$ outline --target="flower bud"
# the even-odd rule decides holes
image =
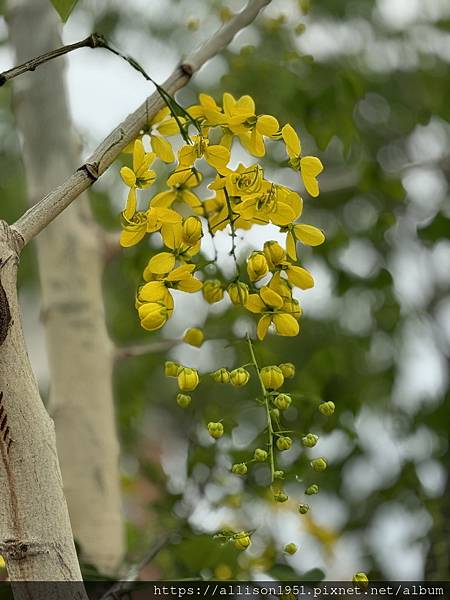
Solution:
[[[305,494],[308,495],[314,495],[318,493],[319,491],[319,486],[316,484],[312,484],[305,490]]]
[[[280,417],[280,412],[278,408],[275,408],[270,410],[270,415],[271,419],[273,419],[277,421]]]
[[[182,233],[182,238],[184,242],[190,246],[194,246],[195,244],[199,242],[203,235],[201,222],[199,218],[194,216],[190,216],[183,222]]]
[[[175,362],[171,361],[166,361],[165,364],[164,368],[164,372],[166,377],[177,377],[180,369],[181,368],[179,364]]]
[[[298,512],[303,515],[307,513],[310,510],[310,506],[308,504],[302,503],[298,505]]]
[[[195,347],[200,347],[203,343],[204,339],[204,335],[203,331],[199,328],[189,328],[185,333],[183,337],[183,341],[188,344]]]
[[[195,390],[199,383],[199,376],[197,370],[186,367],[182,367],[178,375],[178,386],[181,392],[185,392],[185,391],[189,392]]]
[[[291,404],[292,398],[287,394],[281,393],[283,394],[278,394],[273,401],[276,407],[280,410],[287,410]]]
[[[274,270],[278,265],[286,259],[286,253],[285,251],[278,242],[272,240],[265,243],[263,249],[264,255],[266,259],[269,266],[270,270]]]
[[[332,416],[335,410],[335,404],[331,401],[327,401],[329,402],[324,402],[320,404],[318,408],[321,413],[326,416]]]
[[[283,363],[278,366],[281,370],[285,379],[293,378],[295,375],[295,367],[293,363]]]
[[[288,436],[282,436],[277,439],[276,443],[277,447],[280,451],[285,451],[290,449],[292,445],[292,439]]]
[[[369,582],[367,575],[363,572],[358,572],[353,576],[352,581],[353,583],[357,584],[362,587],[367,587]]]
[[[267,451],[263,450],[264,449],[256,448],[254,454],[254,459],[258,462],[263,462],[267,460],[268,456],[268,455]]]
[[[284,552],[290,555],[292,555],[296,553],[298,549],[297,545],[294,543],[288,543],[290,544],[286,544],[284,548]]]
[[[230,379],[230,374],[228,370],[224,368],[222,368],[211,374],[213,375],[211,375],[215,382],[223,384],[229,383]]]
[[[209,304],[213,304],[218,302],[222,300],[224,296],[224,292],[220,281],[216,279],[212,279],[210,280],[206,280],[203,285],[202,292],[204,298]]]
[[[247,532],[241,532],[234,535],[234,546],[239,550],[244,550],[248,548],[251,544],[251,540],[250,537]]]
[[[328,464],[326,459],[322,457],[318,457],[320,458],[313,459],[310,463],[310,464],[314,471],[318,472],[325,471],[327,468]]]
[[[245,305],[249,296],[249,292],[248,285],[242,282],[239,281],[232,283],[228,286],[227,291],[231,301],[235,305]]]
[[[316,445],[319,438],[317,435],[310,433],[309,432],[306,436],[302,437],[302,445],[305,447],[311,448],[315,446]]]
[[[277,491],[273,493],[275,494],[273,496],[275,501],[281,503],[283,503],[287,501],[288,500],[288,496],[284,491],[280,490]]]
[[[271,390],[275,390],[279,388],[283,385],[284,381],[284,377],[281,369],[277,366],[267,366],[262,368],[260,373],[262,381],[266,389]]]
[[[246,464],[244,463],[237,463],[232,465],[232,469],[231,470],[233,474],[241,475],[243,476],[247,474],[248,469]]]
[[[248,259],[247,264],[247,270],[250,280],[253,282],[257,281],[261,279],[269,272],[269,267],[265,255],[261,252],[253,252]]]
[[[274,473],[274,479],[280,480],[284,479],[285,474],[284,471],[280,470],[276,470]]]
[[[176,398],[177,404],[182,408],[187,408],[191,402],[192,398],[188,395],[179,393]]]
[[[221,422],[209,422],[207,428],[208,428],[209,435],[215,439],[218,439],[222,437],[224,433],[224,428]]]
[[[159,329],[165,324],[169,317],[169,311],[163,302],[157,301],[159,302],[150,302],[142,304],[138,309],[141,326],[148,331],[153,331]]]
[[[242,368],[238,368],[231,371],[230,376],[230,381],[233,386],[240,387],[246,385],[250,378],[250,374],[246,369]]]

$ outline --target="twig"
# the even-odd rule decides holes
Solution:
[[[139,357],[148,354],[165,351],[170,349],[181,343],[181,340],[164,340],[157,342],[153,342],[146,344],[141,344],[125,347],[118,347],[116,350],[115,360],[120,360],[128,358]]]
[[[133,588],[133,584],[138,580],[142,569],[146,566],[158,555],[160,551],[170,543],[177,537],[177,533],[171,533],[162,537],[154,543],[143,557],[140,562],[132,566],[129,570],[124,581],[116,582],[99,600],[107,600],[111,598],[115,600],[128,591]]]
[[[75,50],[85,47],[92,48],[103,47],[107,47],[105,38],[95,32],[86,38],[78,42],[60,47],[45,53],[26,62],[1,73],[0,74],[0,87],[12,79],[23,74],[28,71],[33,71],[38,67],[51,60],[62,56]]]
[[[126,118],[124,122],[114,129],[80,168],[63,183],[31,208],[14,223],[13,228],[21,235],[24,246],[37,235],[83,192],[91,186],[111,165],[125,147],[136,138],[148,122],[165,104],[159,93],[155,92],[133,113]],[[236,33],[254,21],[258,13],[272,0],[249,0],[247,6],[222,27],[216,34],[200,48],[187,57],[175,70],[161,87],[167,94],[172,95],[186,84],[195,72],[231,42]]]

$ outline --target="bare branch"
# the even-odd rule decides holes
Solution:
[[[165,104],[159,93],[155,92],[133,113],[111,132],[81,167],[61,185],[36,204],[14,223],[13,228],[20,234],[24,246],[39,233],[83,192],[91,186],[111,165],[126,145],[135,139],[146,124]],[[262,9],[269,4],[271,0],[249,0],[247,6],[227,23],[208,41],[200,48],[188,56],[175,70],[161,87],[171,96],[186,84],[194,73],[231,42],[236,34],[251,23]]]
[[[157,342],[153,342],[146,344],[139,344],[131,346],[119,347],[116,349],[115,360],[122,360],[127,358],[140,357],[149,354],[167,351],[180,344],[183,340],[164,340]]]

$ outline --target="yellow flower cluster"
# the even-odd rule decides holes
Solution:
[[[150,331],[160,329],[173,314],[174,304],[171,290],[193,293],[202,290],[205,300],[211,304],[223,300],[225,289],[233,304],[241,305],[251,312],[259,315],[257,334],[261,340],[271,327],[278,335],[293,336],[299,333],[300,305],[293,295],[293,288],[308,289],[314,285],[312,275],[297,263],[297,242],[314,247],[324,241],[323,232],[314,226],[296,222],[302,215],[303,201],[298,192],[266,178],[261,164],[230,166],[232,145],[236,139],[251,156],[258,158],[265,156],[267,142],[271,140],[284,144],[289,166],[300,174],[305,190],[314,198],[319,192],[317,177],[323,168],[319,158],[302,155],[300,138],[290,124],[281,125],[274,116],[257,114],[253,99],[248,94],[237,99],[225,92],[221,106],[209,95],[199,94],[199,103],[187,109],[184,117],[172,116],[168,107],[161,110],[148,124],[141,136],[126,148],[125,152],[132,153],[132,166],[123,166],[120,172],[123,181],[129,189],[126,205],[122,213],[121,246],[128,247],[138,244],[147,234],[159,233],[165,249],[151,257],[143,273],[144,284],[138,289],[136,305],[142,327]],[[228,227],[232,230],[234,257],[236,229],[248,230],[254,225],[265,225],[270,223],[277,226],[286,236],[285,249],[277,241],[267,241],[261,251],[252,252],[247,259],[247,281],[239,277],[227,282],[218,279],[202,280],[201,267],[202,238],[206,227],[211,235]],[[151,187],[158,179],[153,167],[156,159],[174,166],[166,180],[167,189],[158,192],[146,201],[145,209],[138,209],[138,193]],[[168,137],[189,140],[176,153]],[[188,136],[191,129],[196,128],[195,135]],[[208,174],[209,184],[203,181]]]

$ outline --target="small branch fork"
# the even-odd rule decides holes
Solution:
[[[109,134],[80,168],[58,187],[33,206],[12,225],[12,229],[19,234],[22,248],[37,235],[66,208],[95,182],[111,165],[126,146],[138,136],[140,132],[154,116],[167,102],[163,95],[172,96],[190,80],[191,76],[229,44],[238,32],[253,22],[259,13],[272,0],[249,0],[245,8],[231,19],[211,38],[202,46],[187,57],[172,73],[162,86],[157,86],[157,91],[147,98],[144,103]],[[20,74],[36,68],[47,61],[81,47],[103,47],[124,58],[135,68],[148,78],[142,68],[132,59],[111,48],[101,36],[94,34],[81,42],[60,48],[7,71],[0,75],[0,85]]]

